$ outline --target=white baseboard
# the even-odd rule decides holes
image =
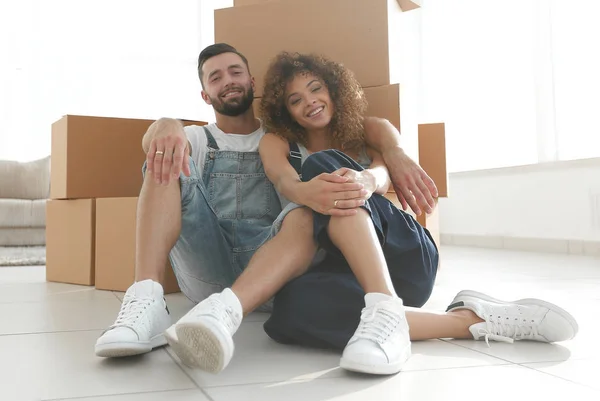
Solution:
[[[485,236],[454,234],[440,234],[441,245],[468,246],[486,248],[528,251],[556,253],[578,255],[595,256],[600,257],[600,241],[570,240],[555,239],[533,238],[504,237],[500,236]]]

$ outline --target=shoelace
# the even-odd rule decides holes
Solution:
[[[399,323],[401,318],[399,315],[385,308],[381,304],[377,304],[371,307],[364,308],[361,315],[361,321],[356,332],[357,337],[374,341],[380,343],[384,342],[393,331]]]
[[[533,339],[538,335],[537,329],[537,325],[533,324],[510,323],[510,324],[488,320],[486,323],[486,329],[479,329],[478,334],[484,337],[487,344],[490,348],[489,339],[501,342],[512,343],[516,340]]]
[[[233,320],[234,314],[236,319],[239,317],[234,312],[232,308],[227,306],[216,297],[209,297],[206,303],[200,303],[197,308],[194,312],[194,316],[198,317],[209,314],[212,315],[222,322],[224,322],[228,328],[232,331],[235,325]]]
[[[142,312],[150,306],[153,301],[153,298],[142,298],[134,297],[130,295],[125,295],[122,307],[118,314],[115,323],[110,327],[127,326],[133,326],[141,315]]]

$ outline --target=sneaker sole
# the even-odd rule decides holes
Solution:
[[[190,359],[189,355],[191,355],[191,351],[186,348],[183,344],[169,334],[169,330],[165,331],[165,336],[169,345],[177,356],[181,361],[185,365],[191,368],[195,367],[194,366],[194,360]]]
[[[176,352],[183,362],[189,366],[201,369],[211,373],[217,373],[223,370],[227,361],[228,362],[233,355],[234,345],[232,338],[225,334],[220,333],[220,330],[209,322],[188,322],[176,324],[176,331],[179,342]]]
[[[393,364],[381,365],[369,365],[343,358],[340,359],[340,367],[346,370],[361,373],[380,375],[391,375],[399,373],[402,369],[404,365],[411,356],[412,354],[411,347],[406,347],[403,353],[402,353],[400,361]]]
[[[155,337],[149,342],[119,342],[96,345],[95,348],[95,354],[100,357],[123,357],[139,355],[150,352],[155,348],[163,346],[167,344],[166,338],[162,334]]]
[[[468,297],[481,299],[499,304],[514,303],[526,305],[531,305],[542,306],[556,313],[565,319],[570,324],[573,329],[573,335],[571,339],[575,337],[580,329],[575,319],[570,313],[556,305],[540,299],[531,298],[527,298],[514,301],[506,301],[500,300],[479,292],[470,290],[464,290],[459,292],[453,300],[452,304],[462,301],[462,297]]]

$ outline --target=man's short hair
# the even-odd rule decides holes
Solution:
[[[249,64],[247,58],[241,53],[237,49],[230,45],[225,43],[217,43],[207,47],[203,49],[199,56],[198,61],[198,75],[201,83],[204,88],[203,78],[203,74],[202,69],[205,62],[209,59],[218,55],[225,53],[233,53],[238,55],[243,61],[249,72]]]

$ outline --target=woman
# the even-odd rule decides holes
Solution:
[[[366,146],[364,138],[364,116],[367,104],[360,86],[350,71],[340,64],[316,55],[291,54],[284,52],[277,56],[267,72],[264,94],[261,100],[261,114],[270,133],[261,140],[260,152],[266,172],[283,201],[297,207],[305,206],[314,210],[314,238],[327,256],[321,266],[289,283],[276,297],[272,316],[265,324],[265,330],[275,341],[344,349],[340,365],[345,369],[374,374],[397,373],[410,355],[410,341],[446,337],[502,340],[527,339],[542,341],[560,341],[572,338],[578,332],[577,324],[572,316],[557,306],[537,300],[508,303],[469,290],[459,293],[445,314],[406,310],[405,306],[421,307],[431,294],[437,270],[438,252],[429,232],[383,196],[389,188],[390,180],[381,155]],[[335,217],[310,202],[322,187],[324,174],[334,173],[365,185],[357,197],[361,206],[353,216]],[[356,200],[338,199],[330,208],[351,208]]]

